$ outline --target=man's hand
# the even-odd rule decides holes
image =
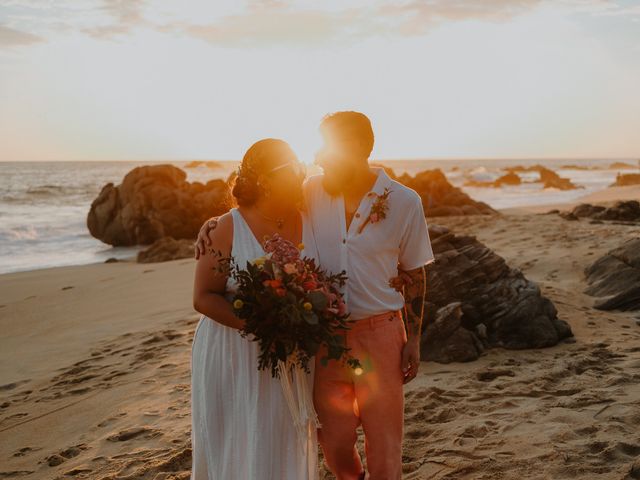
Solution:
[[[403,281],[405,302],[404,314],[406,323],[407,341],[403,348],[401,367],[403,372],[405,384],[412,380],[417,375],[420,361],[420,356],[421,328],[424,311],[424,303],[426,295],[426,275],[424,266],[404,272],[406,271],[400,271],[404,276],[409,277],[409,281]]]
[[[408,339],[403,348],[402,355],[402,361],[401,366],[404,378],[402,384],[406,384],[415,378],[417,375],[420,363],[420,336],[413,336]]]
[[[411,276],[406,272],[398,268],[398,276],[392,277],[389,281],[389,286],[393,288],[399,292],[403,292],[405,287],[413,284],[413,280]]]
[[[206,247],[212,245],[209,236],[209,232],[215,229],[218,221],[218,217],[213,217],[205,222],[204,223],[199,231],[196,241],[194,244],[195,250],[195,259],[197,260],[202,255],[206,254]]]

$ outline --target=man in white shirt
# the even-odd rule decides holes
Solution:
[[[425,293],[425,265],[434,260],[421,200],[415,191],[391,179],[383,169],[370,167],[368,161],[375,140],[369,119],[359,112],[337,112],[323,118],[320,128],[325,144],[316,159],[325,174],[309,177],[304,186],[305,199],[316,242],[320,267],[333,273],[346,272],[348,278],[343,292],[352,323],[345,340],[351,354],[361,362],[362,368],[355,371],[342,362],[331,360],[323,364],[320,360],[326,352],[317,352],[314,385],[314,403],[321,425],[318,435],[326,463],[338,480],[363,479],[400,480],[402,471],[402,447],[404,408],[403,384],[415,378],[419,368],[421,326]],[[363,426],[368,474],[367,478],[356,446],[358,425]],[[405,285],[404,296],[388,281],[397,275],[398,268],[411,278]],[[198,250],[203,252],[208,230],[205,223],[198,238]],[[400,313],[405,310],[406,329]]]
[[[323,118],[320,129],[325,143],[316,160],[325,173],[309,178],[305,185],[305,197],[322,268],[335,272],[346,271],[345,300],[354,323],[347,335],[347,345],[363,365],[362,370],[354,372],[341,362],[331,361],[327,365],[315,364],[314,402],[322,427],[319,431],[319,440],[329,469],[341,480],[364,478],[362,464],[356,448],[356,428],[362,423],[369,479],[401,479],[404,400],[402,385],[417,376],[420,356],[420,336],[425,290],[424,266],[434,260],[421,200],[415,191],[391,179],[383,169],[369,167],[368,160],[373,147],[374,137],[369,119],[359,112],[338,112]],[[403,295],[390,285],[388,280],[396,275],[399,268],[413,279]],[[403,324],[401,312],[405,306],[407,329]]]

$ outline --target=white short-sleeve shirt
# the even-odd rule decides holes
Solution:
[[[322,174],[309,177],[304,186],[305,199],[316,245],[320,267],[330,272],[338,273],[344,270],[349,278],[343,292],[351,318],[355,320],[382,313],[401,309],[405,303],[402,294],[389,286],[389,280],[398,274],[398,267],[404,270],[411,270],[435,261],[429,237],[421,199],[415,191],[390,178],[382,168],[377,168],[378,177],[371,191],[364,196],[347,231],[343,195],[330,196],[322,186]],[[359,234],[358,229],[368,216],[378,195],[382,195],[386,187],[391,191],[388,197],[386,218],[374,223],[368,223]]]

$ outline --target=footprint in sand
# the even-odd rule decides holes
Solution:
[[[23,447],[14,452],[12,456],[15,457],[20,457],[24,456],[29,453],[40,449],[29,447]]]
[[[130,440],[142,436],[146,439],[151,438],[162,435],[164,433],[158,430],[145,427],[136,427],[121,431],[106,438],[108,441],[115,442],[129,441]]]
[[[79,444],[67,448],[55,454],[53,454],[45,458],[45,462],[50,466],[56,466],[71,458],[75,457],[88,448],[86,444]]]

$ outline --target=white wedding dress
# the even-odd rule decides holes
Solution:
[[[192,347],[191,369],[192,373],[192,465],[191,480],[316,480],[318,476],[316,427],[310,421],[303,436],[296,427],[279,379],[272,378],[270,370],[258,370],[259,344],[241,336],[238,330],[223,325],[202,314],[195,331]],[[232,211],[233,225],[232,257],[242,269],[249,262],[265,253],[239,211],[234,207]],[[303,213],[303,256],[314,257],[316,250],[308,220]],[[294,385],[293,391],[303,388],[312,399],[313,377],[313,361],[310,361],[311,374],[303,376],[305,385]],[[227,291],[232,293],[236,285],[232,278],[227,281]]]

